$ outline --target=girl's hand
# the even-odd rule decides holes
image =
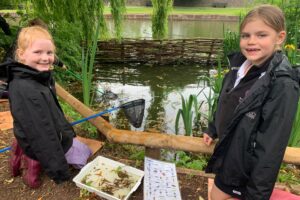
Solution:
[[[203,133],[203,142],[208,146],[210,146],[213,140],[207,133]]]

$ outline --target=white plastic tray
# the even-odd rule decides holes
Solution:
[[[90,192],[96,193],[98,195],[106,199],[111,200],[120,200],[120,199],[116,197],[95,188],[82,183],[82,179],[88,174],[98,165],[102,163],[106,164],[107,165],[113,169],[115,169],[122,166],[122,170],[124,170],[129,173],[132,174],[139,176],[139,178],[135,185],[133,187],[123,200],[127,200],[132,193],[138,188],[141,183],[142,179],[144,175],[144,171],[131,167],[119,162],[100,156],[96,157],[93,161],[89,163],[84,167],[83,167],[78,175],[73,178],[73,180],[76,184],[79,187],[87,190]]]

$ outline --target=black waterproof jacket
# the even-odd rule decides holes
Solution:
[[[47,175],[57,183],[59,183],[70,178],[69,167],[65,158],[65,154],[72,145],[75,134],[72,127],[65,117],[57,100],[54,87],[54,82],[52,78],[51,72],[40,72],[28,66],[12,61],[13,62],[7,63],[9,71],[9,98],[14,124],[14,134],[19,144],[24,151],[26,155],[40,162]]]
[[[219,124],[218,114],[215,115],[214,122],[210,124],[209,131],[209,135],[214,138],[218,136],[219,140],[206,169],[206,173],[215,173],[225,185],[235,186],[244,190],[244,195],[243,199],[264,200],[269,199],[273,189],[288,141],[299,98],[299,74],[297,70],[292,69],[286,57],[280,52],[276,52],[269,65],[265,74],[257,80],[237,106],[235,109],[232,117],[226,125],[224,130],[219,130],[223,133],[219,135],[218,130]],[[230,62],[232,69],[225,77],[223,82],[223,86],[229,83],[230,74],[237,70],[236,66],[240,66],[246,60],[241,58],[237,53]],[[216,114],[222,105],[218,105]],[[231,92],[225,91],[222,87],[221,98],[223,92]],[[239,63],[235,62],[238,59]]]

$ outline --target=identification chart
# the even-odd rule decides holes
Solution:
[[[144,179],[144,200],[181,200],[181,197],[178,182],[175,164],[157,160],[149,158],[150,157],[145,157],[144,170],[145,174]]]

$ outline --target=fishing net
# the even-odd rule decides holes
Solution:
[[[136,99],[138,100],[131,101],[126,103],[122,105],[121,106],[124,112],[126,117],[129,121],[135,128],[139,128],[141,125],[143,120],[145,104],[145,100],[143,99]]]

